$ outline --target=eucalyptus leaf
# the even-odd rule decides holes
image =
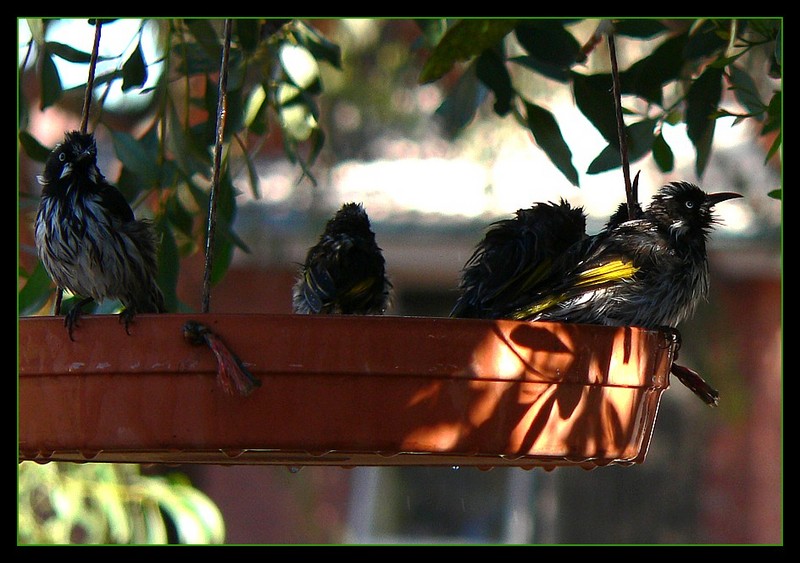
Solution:
[[[579,179],[577,171],[572,163],[572,154],[567,144],[564,140],[556,120],[549,111],[535,104],[525,101],[526,115],[526,122],[537,144],[567,179],[575,186],[579,186]]]
[[[483,102],[488,94],[488,90],[485,86],[477,77],[474,60],[458,79],[454,87],[446,96],[435,112],[435,116],[439,119],[442,125],[443,133],[452,138],[472,121],[475,116],[477,109]]]
[[[573,72],[572,77],[573,90],[576,106],[592,124],[608,143],[616,146],[619,142],[616,117],[616,110],[612,88],[612,79],[610,74],[585,75]]]
[[[63,90],[62,82],[55,63],[50,55],[46,53],[41,60],[41,67],[40,84],[41,92],[40,109],[43,110],[57,102],[61,97]]]
[[[494,110],[497,115],[502,116],[507,115],[511,108],[511,103],[515,93],[508,70],[505,65],[502,57],[494,49],[487,49],[477,58],[475,68],[477,77],[487,86],[491,89],[495,96]]]
[[[716,120],[715,115],[722,93],[722,69],[708,66],[705,71],[693,82],[686,96],[686,109],[685,120],[687,127],[687,134],[696,151],[696,174],[701,178],[710,158]]]
[[[46,52],[50,54],[55,55],[69,62],[76,63],[89,63],[91,59],[91,54],[77,49],[69,45],[63,43],[52,41],[48,41],[45,45]],[[100,61],[109,60],[109,57],[98,56],[96,60]]]
[[[456,62],[469,60],[496,44],[515,28],[517,20],[492,19],[468,19],[459,21],[448,29],[425,63],[419,78],[419,82],[424,84],[438,79],[448,72]]]
[[[627,70],[622,72],[620,76],[621,88],[624,93],[637,95],[650,102],[661,105],[663,96],[662,87],[666,84],[676,80],[680,77],[684,62],[682,55],[688,40],[686,34],[679,34],[664,41],[649,55],[633,63]]]
[[[756,115],[763,113],[768,108],[761,99],[755,82],[748,72],[736,65],[733,65],[728,68],[729,73],[728,75],[733,92],[738,102],[747,109],[749,113]]]
[[[663,173],[668,173],[672,171],[674,167],[674,155],[671,148],[664,138],[662,134],[658,134],[653,141],[652,152],[655,163]]]
[[[573,35],[562,26],[559,22],[552,20],[527,21],[523,20],[519,22],[514,31],[516,38],[529,55],[536,60],[554,67],[568,69],[576,62],[581,50],[580,45]]]
[[[27,278],[23,287],[18,292],[18,300],[19,314],[23,316],[32,315],[41,310],[51,296],[53,291],[53,284],[50,278],[41,262],[37,261],[36,267]]]
[[[157,282],[164,296],[165,306],[168,311],[176,311],[178,303],[177,288],[180,269],[180,255],[172,229],[168,227],[173,224],[162,219],[157,225],[160,237],[160,241],[158,253],[158,267]]]
[[[160,179],[159,174],[159,168],[157,164],[157,155],[153,152],[145,147],[143,143],[137,141],[137,139],[127,132],[111,130],[111,135],[113,144],[117,157],[121,163],[140,178],[146,186],[157,185]]]
[[[629,162],[635,162],[650,153],[654,142],[653,130],[656,122],[654,120],[644,119],[626,127],[627,154]],[[622,161],[618,142],[609,145],[596,157],[587,169],[587,173],[595,174],[621,167]]]
[[[301,45],[309,51],[317,61],[323,60],[330,64],[335,68],[341,70],[342,68],[342,61],[341,48],[336,44],[326,38],[316,30],[307,24],[301,21],[297,21],[293,29],[293,35]]]
[[[205,53],[209,61],[216,62],[217,68],[221,59],[222,47],[218,34],[208,19],[202,18],[189,18],[184,20],[189,30]]]
[[[45,162],[52,150],[44,146],[28,132],[24,130],[20,130],[18,135],[21,146],[28,157],[37,162]]]
[[[243,18],[241,19],[236,19],[234,23],[234,29],[240,45],[244,51],[251,53],[257,49],[259,41],[259,30],[260,24],[258,20],[249,18]]]

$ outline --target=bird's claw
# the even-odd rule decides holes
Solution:
[[[130,309],[126,308],[119,314],[119,322],[124,323],[126,335],[130,336],[131,335],[129,331],[129,326],[132,322],[135,315],[135,312]]]
[[[70,340],[74,342],[73,331],[74,327],[78,325],[78,319],[81,313],[81,307],[77,304],[65,315],[64,322],[64,326],[67,327]]]

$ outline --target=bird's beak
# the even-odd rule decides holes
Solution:
[[[737,193],[731,192],[719,192],[717,193],[712,193],[707,195],[707,201],[709,206],[713,206],[719,203],[731,199],[744,197],[742,195]]]

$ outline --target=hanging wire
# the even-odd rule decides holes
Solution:
[[[628,155],[626,131],[623,116],[621,97],[621,91],[617,59],[613,25],[609,23],[608,27],[605,31],[607,36],[611,66],[613,96],[615,105],[621,162],[624,180],[629,219],[633,219],[635,206],[638,202],[638,172],[633,187],[631,183]]]
[[[87,133],[92,96],[94,85],[94,81],[101,34],[102,21],[99,18],[95,20],[95,34],[93,46],[89,64],[88,76],[81,116],[80,128],[80,132],[84,134]],[[63,288],[57,286],[54,307],[54,316],[60,315],[61,308],[63,297]]]
[[[210,297],[210,284],[213,261],[214,240],[216,225],[216,213],[219,188],[222,148],[227,110],[227,85],[229,58],[232,30],[232,19],[226,19],[224,23],[224,41],[219,81],[216,129],[216,141],[214,151],[213,176],[210,193],[205,262],[205,266],[201,309],[203,313],[209,313]]]

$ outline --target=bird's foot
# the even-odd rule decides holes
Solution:
[[[660,328],[661,331],[664,332],[670,342],[674,347],[674,356],[673,361],[678,360],[679,351],[682,345],[682,337],[680,332],[676,328],[665,326]]]
[[[91,298],[87,298],[76,303],[65,316],[64,323],[65,327],[67,327],[70,340],[74,342],[75,340],[73,336],[73,330],[78,324],[78,320],[82,312],[82,307],[94,300]]]
[[[125,308],[124,310],[119,313],[119,322],[124,323],[125,329],[126,334],[130,336],[129,325],[132,323],[135,316],[135,311],[129,308]]]

